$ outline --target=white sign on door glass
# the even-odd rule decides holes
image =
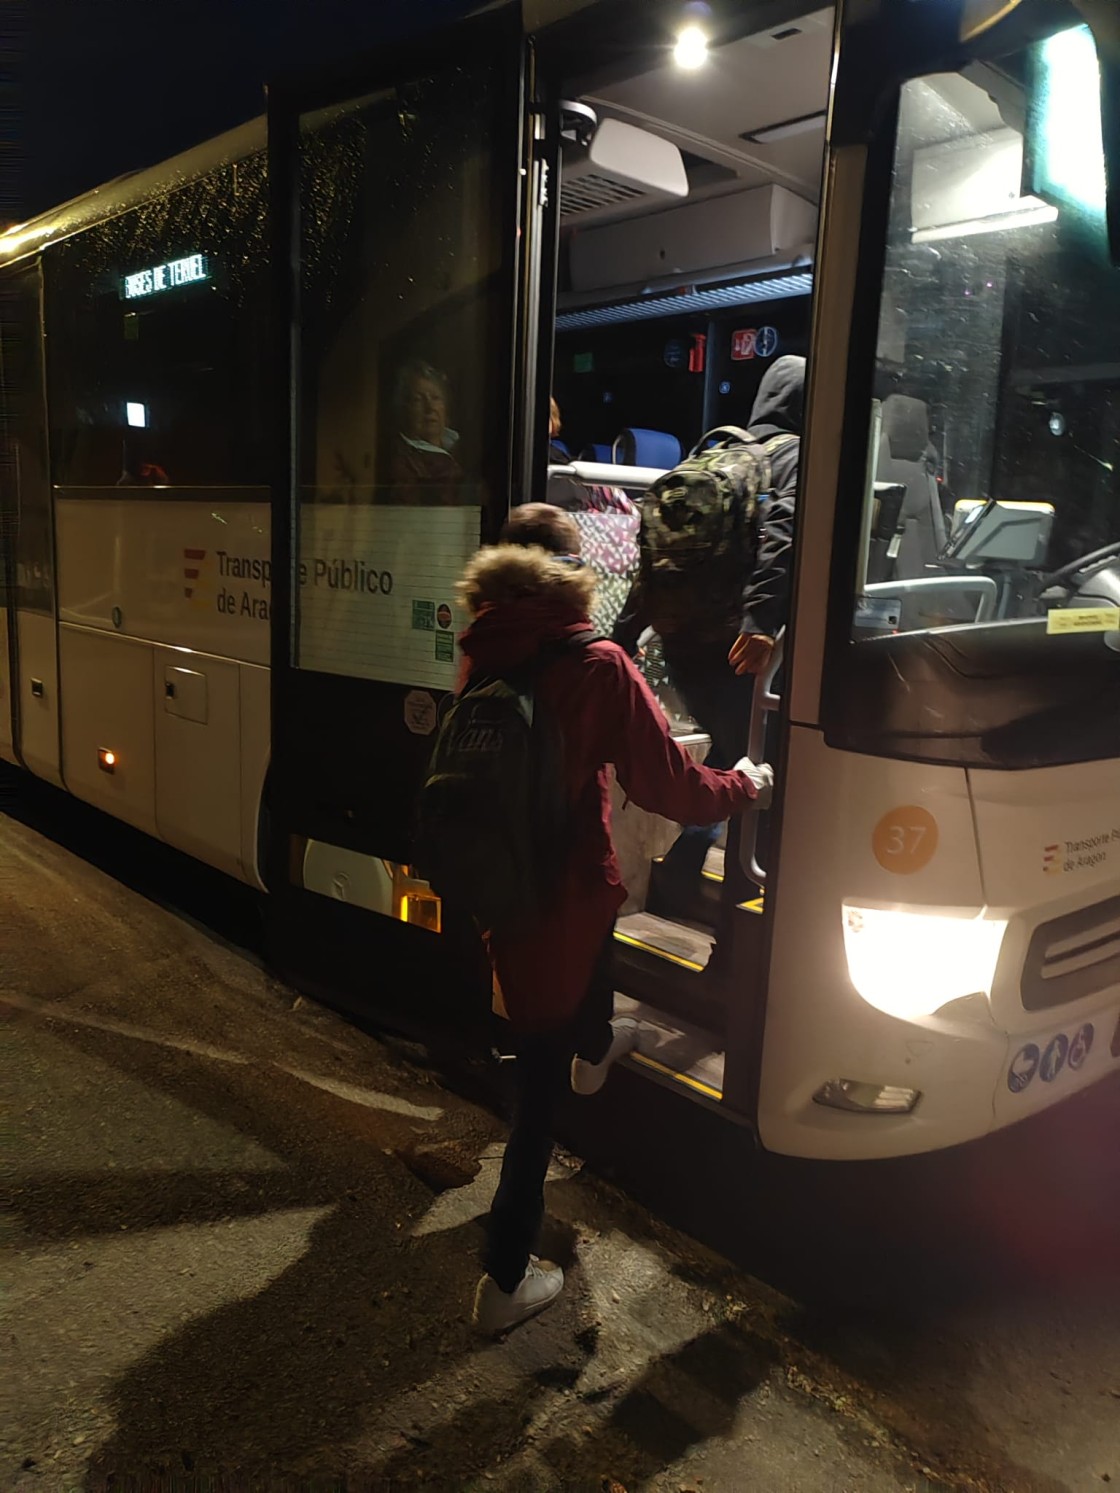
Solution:
[[[455,634],[465,623],[455,602],[455,587],[465,565],[479,544],[481,512],[479,506],[445,508],[308,506],[302,512],[300,540],[300,616],[298,665],[304,669],[439,689],[453,689],[456,676]]]

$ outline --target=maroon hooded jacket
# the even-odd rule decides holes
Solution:
[[[536,697],[557,723],[563,739],[567,789],[573,808],[573,843],[548,908],[524,933],[491,937],[488,948],[506,1010],[515,1027],[532,1031],[558,1026],[574,1016],[587,991],[593,968],[626,894],[611,840],[608,764],[612,764],[622,789],[637,806],[681,823],[714,824],[743,808],[756,795],[753,785],[742,774],[698,766],[672,737],[662,709],[621,647],[602,640],[561,655],[538,676]],[[543,644],[588,628],[586,574],[546,561],[542,551],[504,546],[484,553],[472,568],[476,617],[459,641],[466,661],[463,674],[505,672],[526,662]]]

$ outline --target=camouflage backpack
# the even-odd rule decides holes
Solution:
[[[771,456],[799,437],[784,433],[761,441],[740,428],[728,426],[709,432],[678,466],[654,481],[642,503],[639,576],[644,614],[659,636],[682,634],[698,639],[723,636],[738,622],[743,590],[754,563],[759,503],[772,489]]]

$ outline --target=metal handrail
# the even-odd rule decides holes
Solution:
[[[664,473],[664,469],[578,461],[565,464],[549,464],[548,475],[571,477],[587,485],[647,489]]]
[[[978,623],[990,620],[994,615],[999,594],[996,581],[985,575],[964,574],[912,578],[865,584],[862,594],[869,597],[936,593],[941,592],[975,592],[979,594],[974,622]]]
[[[780,708],[782,697],[773,691],[773,683],[783,663],[785,628],[777,634],[767,667],[755,680],[752,698],[747,754],[751,761],[758,764],[764,760],[767,717]],[[767,873],[759,864],[757,856],[757,837],[761,811],[752,811],[744,814],[740,822],[740,837],[739,852],[740,864],[750,877],[761,886],[765,886]]]

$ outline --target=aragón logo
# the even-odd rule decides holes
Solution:
[[[184,548],[183,552],[184,562],[183,572],[184,576],[184,594],[188,600],[193,598],[200,576],[201,563],[205,560],[207,551],[203,549]]]

